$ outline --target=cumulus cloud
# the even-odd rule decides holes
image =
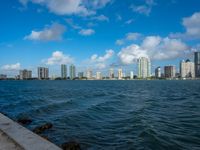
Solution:
[[[56,65],[65,64],[69,64],[73,63],[74,60],[73,59],[71,56],[63,54],[63,52],[61,51],[57,51],[53,52],[51,57],[45,60],[42,61],[45,62],[46,65]]]
[[[132,19],[130,19],[126,21],[125,24],[129,25],[129,24],[133,23],[134,20]]]
[[[19,70],[21,66],[19,62],[15,64],[9,64],[2,66],[2,69],[6,71],[10,71]]]
[[[140,57],[148,57],[154,60],[165,60],[174,59],[178,57],[182,56],[189,51],[190,51],[190,48],[184,43],[181,40],[177,39],[172,39],[168,37],[163,38],[158,36],[147,36],[140,45],[133,44],[131,45],[121,49],[121,50],[118,54],[118,56],[120,60],[123,64],[131,64],[135,62]]]
[[[61,40],[62,38],[62,36],[66,29],[65,26],[62,25],[57,23],[53,23],[51,26],[47,26],[42,30],[38,31],[32,30],[30,34],[24,37],[24,39],[28,40],[43,41],[52,41]]]
[[[138,38],[142,36],[140,33],[135,33],[129,32],[131,33],[127,33],[123,39],[120,39],[116,40],[115,44],[118,45],[122,45],[126,43],[128,41],[134,41],[138,39]]]
[[[199,39],[200,37],[200,12],[197,12],[192,15],[193,16],[183,18],[182,23],[182,24],[184,27],[186,31],[184,32],[186,33],[174,33],[170,34],[171,37],[187,39]]]
[[[110,49],[111,50],[106,50],[106,51],[105,55],[101,56],[99,56],[96,54],[92,55],[90,58],[90,63],[95,65],[96,68],[101,69],[105,68],[106,66],[107,61],[108,61],[112,58],[114,54],[114,50]]]
[[[29,2],[31,2],[35,4],[38,4],[42,6],[45,6],[49,11],[58,15],[75,15],[86,16],[95,14],[97,12],[94,10],[104,7],[108,2],[109,4],[110,0],[92,0],[94,1],[88,0],[18,0],[23,4]]]
[[[84,29],[80,30],[79,34],[85,36],[89,36],[95,33],[96,32],[92,29]]]
[[[73,20],[71,18],[67,18],[66,21],[68,25],[74,29],[81,29],[82,27],[77,24],[75,24]]]

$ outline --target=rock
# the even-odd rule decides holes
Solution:
[[[40,134],[46,130],[52,128],[53,126],[53,124],[49,123],[47,123],[43,125],[35,128],[33,131],[34,132],[37,134]]]
[[[70,141],[72,142],[63,143],[61,146],[63,150],[81,150],[80,144],[74,141]]]
[[[33,120],[26,118],[23,118],[19,119],[16,121],[22,125],[28,125],[33,122],[31,121]]]

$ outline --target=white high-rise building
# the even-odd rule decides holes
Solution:
[[[92,79],[93,77],[93,73],[91,69],[87,69],[86,74],[87,79]]]
[[[49,69],[44,67],[38,67],[38,79],[41,79],[39,80],[44,79],[49,79]]]
[[[194,78],[195,76],[195,67],[194,63],[189,60],[184,61],[184,60],[180,62],[180,72],[181,78]]]
[[[119,80],[123,78],[123,72],[121,68],[119,69],[118,70],[118,78]]]
[[[130,79],[134,79],[134,72],[132,71],[130,71]]]
[[[140,57],[138,60],[138,77],[141,78],[146,78],[151,76],[151,63],[149,58],[145,57]]]
[[[161,78],[161,67],[157,67],[155,70],[155,77],[157,78]]]
[[[114,69],[112,67],[109,71],[109,77],[110,79],[114,79]]]
[[[32,71],[24,69],[25,70],[20,70],[19,73],[20,80],[25,80],[33,78],[32,77]]]
[[[96,78],[97,80],[101,80],[102,79],[102,75],[101,72],[96,72]]]

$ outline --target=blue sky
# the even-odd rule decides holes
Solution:
[[[60,64],[63,63],[69,64],[74,63],[77,67],[77,71],[84,71],[88,68],[105,72],[111,67],[117,68],[121,67],[128,72],[132,70],[137,74],[136,60],[142,56],[150,57],[153,69],[157,66],[162,66],[171,64],[177,66],[180,60],[188,58],[193,59],[192,55],[194,51],[199,50],[200,46],[200,0],[123,0],[125,1],[117,0],[11,0],[13,1],[2,0],[0,7],[0,17],[1,21],[0,26],[0,49],[1,53],[0,58],[0,73],[5,73],[11,76],[17,75],[19,69],[32,69],[35,76],[37,66],[46,66],[50,68],[50,74],[60,76]]]

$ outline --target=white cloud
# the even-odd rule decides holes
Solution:
[[[109,18],[104,15],[98,15],[100,16],[96,16],[92,18],[92,19],[100,21],[109,21]]]
[[[73,28],[74,29],[81,29],[82,27],[74,23],[75,22],[71,19],[70,18],[66,19],[67,24]]]
[[[42,6],[45,6],[49,11],[54,13],[58,15],[75,15],[84,16],[93,15],[97,12],[94,10],[105,7],[110,1],[111,0],[92,0],[94,1],[88,0],[19,0],[19,2],[23,4],[23,5],[28,3],[26,2],[31,2],[35,4],[38,4]]]
[[[155,0],[147,0],[145,2],[145,4],[141,5],[139,5],[135,6],[137,5],[132,5],[131,8],[134,12],[136,12],[140,14],[143,14],[147,16],[150,14],[153,6],[157,4],[153,1]]]
[[[107,61],[108,61],[112,58],[114,54],[114,50],[110,49],[111,50],[106,50],[106,51],[105,55],[101,56],[99,56],[96,54],[95,54],[90,57],[90,61],[88,61],[96,67],[96,68],[101,69],[105,68],[106,67]]]
[[[124,39],[120,39],[116,40],[115,44],[120,46],[124,44],[124,42],[125,44]]]
[[[65,31],[66,30],[65,26],[62,25],[57,23],[55,23],[50,26],[45,27],[43,30],[39,31],[34,31],[36,30],[31,31],[31,34],[26,36],[25,37],[24,39],[28,40],[49,41],[53,41],[60,40],[62,39],[62,35]]]
[[[146,51],[142,49],[139,45],[133,44],[131,45],[126,47],[121,49],[121,50],[118,54],[118,56],[122,63],[128,65],[128,64],[132,64],[140,57],[147,57]]]
[[[2,69],[8,71],[19,70],[21,66],[20,63],[15,63],[17,64],[10,64],[2,66]]]
[[[80,30],[79,34],[85,36],[89,36],[95,33],[96,32],[92,29],[84,29]]]
[[[125,24],[129,24],[128,25],[132,23],[134,20],[132,19],[130,19],[126,21]]]
[[[182,56],[189,51],[190,51],[190,48],[184,43],[181,40],[177,39],[172,39],[168,37],[164,38],[157,36],[147,36],[143,41],[141,45],[132,44],[132,45],[126,47],[121,49],[121,50],[118,54],[118,56],[120,60],[123,64],[131,64],[135,62],[138,58],[143,56],[148,57],[154,60],[165,60],[174,59],[178,57]]]
[[[118,45],[122,45],[126,43],[128,41],[134,41],[138,39],[138,38],[142,36],[140,33],[139,33],[129,32],[131,33],[127,33],[123,39],[120,39],[116,40],[115,44]]]
[[[71,56],[63,54],[63,52],[61,51],[56,51],[54,52],[53,52],[51,57],[45,60],[42,61],[44,61],[46,65],[56,65],[65,64],[69,64],[73,63],[74,60],[73,59]]]
[[[199,39],[200,37],[200,12],[197,12],[192,15],[193,16],[183,18],[182,24],[184,27],[186,31],[184,32],[186,33],[173,33],[169,35],[172,37],[178,38],[177,37],[185,39]]]
[[[131,41],[136,40],[142,35],[139,33],[130,33],[132,32],[126,34],[126,39]]]

